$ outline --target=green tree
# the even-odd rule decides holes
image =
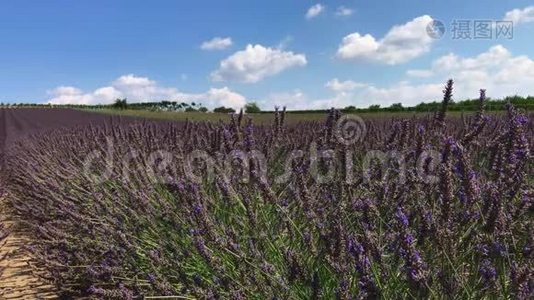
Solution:
[[[118,109],[126,109],[128,105],[127,104],[127,99],[125,98],[121,99],[119,98],[117,99],[116,99],[113,105],[113,108]]]
[[[389,108],[388,109],[388,110],[393,111],[402,111],[403,109],[403,107],[401,103],[393,103],[395,104],[391,104]]]
[[[368,109],[370,111],[376,111],[380,110],[380,105],[370,105]]]
[[[351,105],[352,106],[348,106],[344,108],[344,111],[349,112],[351,112],[356,111],[356,107]]]
[[[223,106],[219,107],[218,107],[213,110],[213,112],[218,113],[235,113],[235,110],[232,108],[227,108]]]
[[[260,113],[261,111],[261,110],[258,105],[254,102],[250,102],[252,103],[247,103],[245,106],[245,112],[248,113]]]

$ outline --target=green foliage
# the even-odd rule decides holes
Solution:
[[[218,107],[213,110],[216,113],[235,113],[236,111],[232,108],[227,108],[223,106],[219,107]]]
[[[118,109],[126,109],[128,108],[127,99],[125,98],[122,99],[118,98],[119,99],[116,99],[113,105],[113,108]]]
[[[344,111],[347,112],[353,112],[357,111],[357,108],[356,107],[351,105],[352,106],[348,106],[344,108]]]
[[[370,111],[379,111],[380,109],[380,105],[370,105],[368,109]]]
[[[248,113],[260,113],[261,111],[261,110],[258,105],[254,102],[250,102],[252,103],[247,103],[245,106],[245,112]]]
[[[403,111],[404,109],[404,108],[401,103],[395,103],[391,105],[390,104],[389,110],[392,111]]]

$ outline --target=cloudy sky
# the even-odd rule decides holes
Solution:
[[[61,0],[41,1],[0,1],[0,102],[74,103],[91,104],[112,102],[119,97],[127,97],[129,102],[169,100],[201,102],[211,108],[222,105],[238,108],[246,102],[257,101],[263,109],[271,109],[276,105],[284,105],[291,109],[341,107],[349,105],[364,107],[374,104],[385,106],[398,102],[408,105],[439,99],[444,81],[451,76],[457,82],[455,98],[476,97],[479,88],[486,88],[490,97],[513,95],[534,95],[534,6],[532,1],[444,1],[413,0],[393,1],[324,1],[290,0],[252,1],[248,0],[206,1]],[[427,29],[440,21],[445,31],[442,37]],[[508,21],[513,21],[513,36],[509,30]]]

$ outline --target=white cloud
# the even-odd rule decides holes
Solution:
[[[477,97],[479,89],[486,88],[489,96],[496,99],[512,95],[534,95],[534,60],[527,56],[521,55],[514,56],[510,51],[501,45],[496,45],[484,52],[472,57],[461,57],[451,53],[434,60],[430,69],[414,70],[407,71],[407,75],[425,78],[427,82],[416,84],[406,81],[401,81],[388,86],[365,85],[354,88],[353,80],[341,81],[336,79],[329,81],[325,86],[334,92],[333,96],[315,99],[298,90],[292,93],[279,93],[269,95],[267,104],[274,103],[281,106],[285,105],[292,109],[343,107],[350,105],[361,107],[378,104],[384,107],[399,102],[406,106],[412,106],[423,102],[440,101],[442,97],[442,91],[446,80],[452,77],[455,81],[454,92],[454,99],[460,100]]]
[[[207,103],[203,102],[203,104],[213,108],[213,107],[224,106],[233,108],[238,109],[244,107],[246,103],[246,98],[240,94],[232,91],[227,87],[221,88],[212,88],[207,92],[203,94],[195,96],[200,100],[207,100]]]
[[[159,85],[154,81],[146,77],[139,77],[131,74],[121,76],[112,82],[112,86],[120,92],[122,96],[128,98],[131,102],[148,101],[170,100],[178,95],[178,90],[175,88],[164,87]]]
[[[413,85],[406,81],[402,81],[387,87],[378,87],[370,86],[364,93],[364,97],[360,100],[367,99],[368,104],[378,104],[384,107],[386,107],[394,103],[401,103],[406,106],[412,106],[422,102],[432,101],[441,99],[444,82]],[[476,93],[477,89],[473,92]]]
[[[403,63],[413,59],[429,51],[434,40],[430,37],[426,31],[426,26],[434,20],[429,15],[424,15],[416,18],[402,25],[397,25],[390,29],[388,33],[381,39],[377,40],[372,35],[368,34],[363,35],[357,32],[348,35],[344,37],[337,51],[337,57],[346,60],[366,60],[393,65]]]
[[[351,91],[357,88],[365,87],[368,85],[367,84],[359,82],[351,81],[353,80],[340,81],[336,78],[334,78],[326,83],[325,86],[326,87],[333,91],[338,92],[342,92]]]
[[[53,97],[48,103],[57,104],[91,104],[94,98],[92,94],[85,94],[79,89],[74,87],[68,86],[60,86],[52,90],[47,93]]]
[[[305,66],[307,62],[305,54],[295,54],[290,51],[284,51],[280,49],[265,47],[261,45],[254,45],[248,44],[245,50],[238,51],[220,62],[219,70],[212,72],[211,77],[213,81],[234,81],[250,83],[258,82],[263,79],[277,74],[292,67]]]
[[[506,48],[501,45],[492,46],[488,51],[482,53],[475,57],[462,58],[452,53],[448,54],[437,59],[433,62],[432,67],[435,71],[450,72],[460,70],[480,70],[502,65],[510,59],[512,55]]]
[[[336,15],[339,16],[344,17],[352,15],[354,11],[352,11],[354,10],[343,6],[339,6],[336,11]]]
[[[424,101],[441,100],[441,91],[446,80],[451,77],[455,80],[454,93],[454,99],[463,100],[469,98],[476,98],[480,88],[487,89],[488,95],[493,98],[500,98],[512,95],[534,95],[534,61],[526,56],[514,56],[503,46],[497,45],[474,57],[461,57],[454,54],[446,55],[435,60],[430,70],[417,70],[418,73],[428,75],[429,82],[415,85],[408,82],[401,82],[392,86],[384,88],[371,87],[367,89],[365,97],[378,104],[382,103],[401,102],[406,105],[415,105]]]
[[[352,100],[349,93],[340,93],[335,95],[334,97],[315,99],[307,95],[299,89],[294,90],[294,91],[278,93],[273,93],[266,97],[266,99],[258,103],[262,109],[272,109],[276,106],[280,107],[284,106],[292,110],[299,110],[318,109],[334,107],[343,107],[351,105]]]
[[[344,37],[342,43],[338,49],[337,56],[342,59],[367,58],[377,55],[377,52],[380,46],[380,43],[376,41],[374,37],[369,34],[363,35],[363,36],[356,32],[348,35]]]
[[[352,105],[358,107],[365,107],[376,104],[386,107],[394,103],[401,103],[407,106],[412,106],[424,101],[429,101],[440,100],[444,83],[429,84],[411,85],[407,82],[403,81],[387,87],[378,87],[370,85],[360,88],[348,91],[347,90],[337,91],[331,97],[317,98],[313,98],[299,90],[287,93],[277,93],[269,95],[266,101],[261,103],[263,108],[269,109],[271,105],[285,106],[289,109],[324,109],[332,107],[341,108]]]
[[[296,90],[290,92],[272,93],[266,97],[266,99],[260,103],[261,107],[265,109],[271,109],[271,106],[277,106],[281,107],[286,106],[292,109],[296,109],[305,108],[308,103],[308,99],[306,95],[299,89],[294,89]]]
[[[516,94],[521,95],[534,95],[534,60],[524,55],[515,56],[507,49],[501,45],[497,45],[490,48],[486,51],[472,57],[461,57],[455,54],[451,53],[438,58],[433,62],[431,68],[427,70],[411,70],[419,75],[423,75],[433,82],[416,86],[405,84],[401,90],[389,89],[394,91],[393,96],[398,92],[401,95],[416,95],[421,91],[435,89],[439,94],[439,89],[435,88],[449,78],[453,78],[455,82],[454,94],[456,99],[460,99],[473,98],[477,96],[477,91],[482,88],[488,89],[488,96],[495,98],[499,98]],[[409,86],[417,88],[410,91]]]
[[[433,72],[430,70],[419,70],[416,69],[412,70],[408,70],[406,73],[407,75],[411,77],[426,78],[433,76]]]
[[[127,74],[129,75],[125,75],[121,76],[114,81],[114,85],[121,87],[135,86],[140,87],[145,87],[152,86],[156,85],[156,82],[149,79],[150,78],[144,77],[140,77],[136,76],[133,74]]]
[[[49,91],[49,94],[54,94],[73,95],[73,96],[76,95],[82,94],[82,91],[79,89],[74,87],[66,86],[60,86],[51,91]]]
[[[517,94],[524,95],[534,95],[534,61],[527,56],[523,55],[515,56],[507,49],[501,45],[497,45],[474,57],[463,58],[451,53],[437,59],[433,62],[431,71],[441,77],[450,77],[456,79],[458,92],[464,96],[472,89],[484,88],[488,89],[488,94],[494,97],[500,97]]]
[[[311,19],[316,17],[321,14],[325,10],[325,6],[324,6],[321,4],[315,4],[308,9],[306,15],[305,15],[307,19]]]
[[[76,87],[61,86],[50,91],[51,98],[46,102],[53,104],[108,104],[113,103],[115,99],[125,97],[130,102],[153,101],[159,101],[164,100],[186,102],[194,102],[201,103],[210,108],[221,106],[231,107],[237,109],[243,107],[246,103],[246,98],[240,94],[233,91],[227,87],[219,88],[211,88],[207,91],[203,93],[184,93],[175,88],[169,87],[164,87],[146,77],[140,77],[132,74],[128,74],[120,77],[113,81],[111,85],[97,89],[92,92],[84,92]]]
[[[224,38],[218,37],[216,37],[208,41],[203,42],[200,47],[203,50],[221,50],[225,49],[229,47],[233,44],[232,39],[229,37]]]
[[[515,9],[507,12],[504,17],[503,19],[505,20],[512,21],[516,25],[522,23],[529,23],[534,22],[534,6],[529,6],[523,9]]]
[[[113,86],[109,86],[107,87],[99,88],[94,91],[92,96],[96,99],[101,99],[104,101],[109,102],[121,97],[122,93],[114,87]]]

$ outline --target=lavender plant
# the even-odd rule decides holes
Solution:
[[[149,121],[97,125],[58,129],[26,139],[6,153],[11,205],[34,239],[30,248],[59,290],[64,296],[90,296],[109,299],[132,299],[144,296],[181,296],[185,298],[226,299],[285,299],[468,298],[507,298],[528,299],[533,296],[533,181],[531,148],[534,142],[532,119],[510,106],[507,115],[486,116],[483,109],[485,91],[481,91],[479,113],[465,120],[446,116],[446,108],[452,97],[453,83],[449,80],[444,91],[443,110],[434,117],[417,115],[405,120],[370,117],[365,120],[367,134],[361,141],[350,144],[340,141],[335,129],[343,116],[333,109],[325,122],[304,122],[288,126],[285,110],[277,110],[274,125],[257,126],[242,113],[233,117],[229,123],[184,122],[176,123]],[[369,151],[382,151],[385,155],[368,160]],[[262,153],[258,156],[243,158],[242,153]],[[438,157],[422,156],[430,150],[438,153]],[[95,157],[87,170],[87,157]]]

